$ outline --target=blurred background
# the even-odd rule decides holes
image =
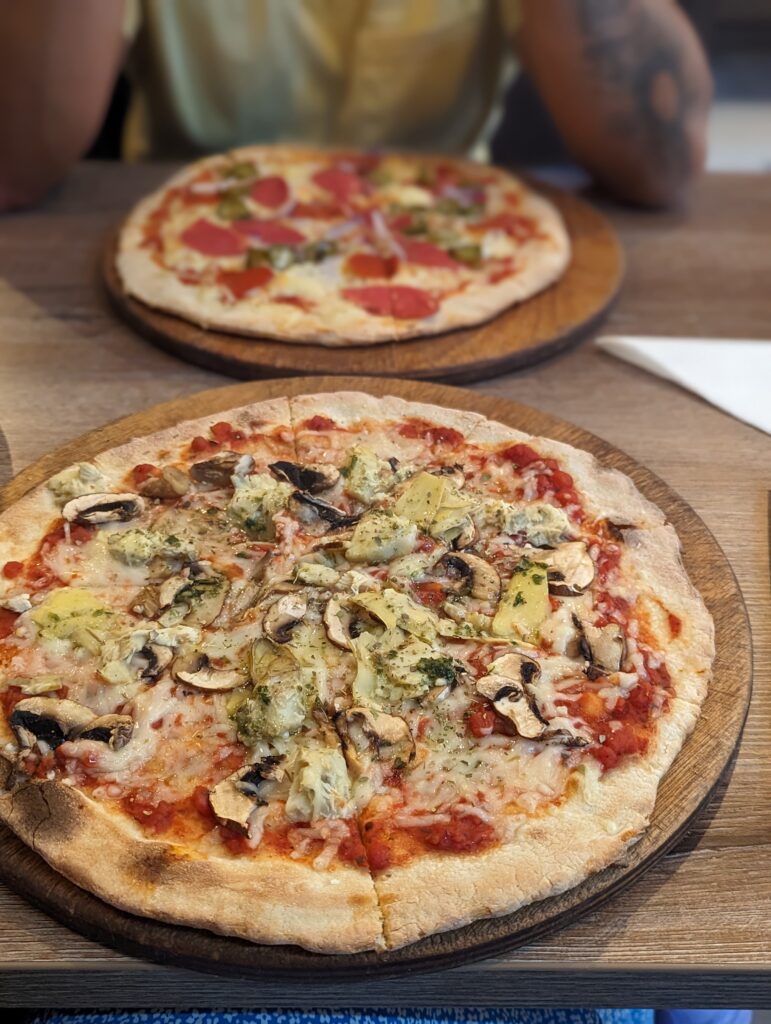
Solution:
[[[710,59],[715,83],[715,102],[710,116],[707,169],[717,171],[771,171],[771,0],[680,0],[680,6],[686,11],[704,43]],[[478,158],[490,157],[503,164],[548,166],[569,164],[568,157],[546,111],[529,80],[512,59],[506,71],[509,81],[473,153]],[[102,129],[87,155],[91,158],[120,159],[124,125],[131,98],[131,84],[126,74],[120,74]],[[516,133],[507,129],[511,122],[518,124]]]

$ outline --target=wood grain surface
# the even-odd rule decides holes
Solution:
[[[0,832],[0,878],[57,918],[90,937],[163,961],[239,976],[376,978],[458,965],[511,949],[570,922],[612,895],[618,894],[674,844],[701,809],[727,767],[740,736],[750,698],[752,669],[749,628],[740,590],[722,550],[693,510],[649,470],[586,431],[516,402],[422,382],[348,377],[317,377],[256,382],[215,389],[192,396],[198,414],[220,416],[225,410],[281,395],[360,388],[374,395],[395,394],[410,401],[424,400],[449,408],[471,409],[531,434],[549,436],[592,452],[607,466],[626,472],[645,495],[663,509],[681,539],[686,567],[715,621],[717,655],[712,683],[695,731],[661,785],[650,827],[619,863],[587,879],[582,885],[499,919],[483,920],[395,951],[327,957],[292,948],[257,946],[185,928],[173,927],[119,912],[74,886],[65,884],[40,858],[32,858],[8,831]],[[185,420],[190,403],[184,398],[147,409],[71,441],[23,470],[1,494],[0,508],[7,507],[33,487],[71,463]]]
[[[311,374],[354,374],[439,380],[462,384],[529,366],[580,342],[604,314],[617,295],[623,275],[624,255],[613,229],[603,214],[572,194],[540,186],[562,214],[571,238],[572,256],[565,274],[554,285],[478,327],[432,337],[366,347],[334,348],[310,344],[281,343],[267,339],[242,338],[220,331],[203,329],[179,317],[156,310],[124,293],[115,265],[117,231],[108,236],[102,258],[102,271],[107,291],[116,310],[133,327],[153,343],[182,358],[206,368],[244,379]]]
[[[771,487],[770,438],[670,384],[586,345],[532,369],[475,386],[479,393],[501,395],[570,420],[618,446],[658,474],[695,509],[716,536],[739,580],[752,624],[755,677],[752,703],[733,773],[689,834],[626,893],[554,935],[473,966],[395,981],[341,982],[227,981],[125,956],[68,930],[0,886],[0,1006],[203,1006],[680,1005],[767,1006],[771,1001],[771,663],[767,493]],[[156,350],[113,317],[97,276],[104,236],[137,198],[161,183],[171,166],[90,164],[81,165],[58,193],[36,210],[0,219],[0,421],[17,471],[54,447],[119,416],[224,383],[222,378]],[[719,175],[706,177],[683,209],[654,213],[602,205],[627,251],[627,274],[619,301],[604,323],[609,333],[766,338],[771,324],[771,175]]]

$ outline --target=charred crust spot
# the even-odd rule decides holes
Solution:
[[[143,844],[132,850],[128,867],[131,874],[141,881],[151,885],[160,883],[179,860],[168,846],[157,844]]]

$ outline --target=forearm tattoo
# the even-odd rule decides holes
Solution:
[[[683,44],[669,28],[666,20],[650,10],[644,0],[577,0],[578,24],[584,38],[584,54],[598,76],[599,86],[610,109],[609,126],[612,131],[621,135],[646,158],[655,157],[662,180],[678,182],[691,170],[692,153],[686,126],[690,108],[699,99],[684,69]]]

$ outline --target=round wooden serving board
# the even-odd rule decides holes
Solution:
[[[359,388],[376,395],[392,394],[460,409],[472,409],[529,433],[546,435],[593,452],[604,464],[628,473],[642,493],[661,507],[681,538],[687,571],[702,595],[715,621],[717,653],[714,678],[695,730],[661,784],[650,828],[621,861],[564,893],[533,904],[507,916],[480,921],[391,952],[326,956],[287,946],[263,946],[127,914],[108,905],[64,879],[6,829],[0,827],[0,877],[31,902],[83,934],[129,953],[190,968],[241,976],[279,976],[359,979],[373,975],[386,976],[450,967],[511,949],[572,920],[629,884],[682,836],[710,795],[730,761],[740,737],[751,694],[751,639],[746,611],[735,577],[723,551],[691,507],[650,471],[613,446],[577,427],[518,403],[457,389],[411,381],[345,378],[291,379],[228,386],[179,399],[128,417],[83,436],[35,462],[15,478],[4,491],[0,506],[5,506],[67,464],[180,421],[280,395]]]
[[[120,315],[134,328],[158,346],[186,360],[212,370],[243,379],[301,375],[347,374],[439,380],[460,384],[527,367],[578,343],[593,328],[617,296],[624,272],[624,254],[614,230],[602,214],[574,195],[539,184],[537,190],[544,193],[562,212],[572,241],[572,259],[563,277],[547,289],[480,326],[414,340],[340,348],[307,343],[288,343],[240,336],[202,328],[174,315],[159,311],[125,294],[114,263],[119,229],[110,235],[102,255],[102,272],[111,301]]]

